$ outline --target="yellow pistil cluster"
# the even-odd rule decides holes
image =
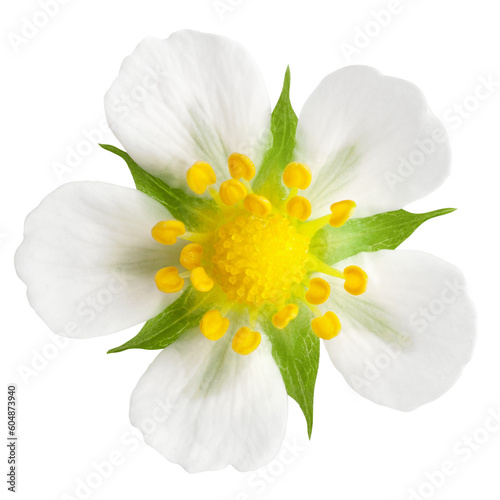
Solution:
[[[357,266],[348,266],[342,271],[332,268],[309,253],[310,238],[326,224],[339,228],[351,217],[356,205],[352,200],[342,200],[331,205],[329,215],[308,222],[312,209],[310,201],[297,193],[309,189],[312,177],[309,167],[299,162],[288,163],[283,173],[283,183],[289,190],[289,194],[282,204],[274,206],[268,198],[253,192],[250,182],[256,174],[256,168],[249,157],[235,152],[228,159],[228,168],[231,178],[221,183],[217,192],[212,186],[217,183],[217,178],[210,164],[200,161],[190,167],[186,176],[187,184],[195,194],[201,195],[208,191],[221,208],[220,223],[213,233],[200,235],[187,233],[183,223],[175,220],[158,222],[152,230],[152,237],[160,243],[171,246],[180,240],[192,241],[182,247],[178,264],[187,270],[180,273],[177,266],[166,267],[156,272],[155,281],[159,290],[166,293],[180,292],[185,287],[185,278],[189,278],[194,288],[201,292],[222,291],[216,297],[224,297],[219,307],[205,313],[200,324],[200,330],[207,339],[214,341],[221,339],[230,329],[230,320],[224,315],[233,308],[247,307],[251,325],[242,327],[233,333],[232,349],[242,355],[251,354],[261,342],[261,334],[253,329],[263,306],[268,305],[275,308],[271,323],[278,329],[285,329],[299,314],[298,300],[306,303],[316,316],[311,323],[312,330],[320,338],[329,340],[339,334],[341,327],[340,320],[334,312],[328,311],[322,314],[317,306],[329,301],[331,291],[330,284],[319,276],[309,277],[313,273],[321,273],[344,280],[344,289],[353,296],[365,293],[368,278],[365,272]]]
[[[226,293],[228,300],[243,303],[261,305],[265,303],[282,304],[290,297],[291,288],[302,281],[305,275],[305,266],[309,243],[308,239],[302,235],[298,234],[294,226],[288,219],[279,214],[274,214],[261,219],[253,215],[242,215],[220,227],[217,232],[217,239],[214,244],[215,253],[212,258],[214,278]]]

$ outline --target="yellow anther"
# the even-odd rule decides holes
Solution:
[[[203,267],[197,267],[192,270],[190,277],[194,287],[199,291],[203,292],[207,292],[211,290],[214,286],[214,282],[207,274]]]
[[[225,205],[232,206],[244,199],[247,193],[247,190],[244,184],[239,181],[234,179],[230,179],[230,180],[223,182],[220,187],[219,192],[220,198]]]
[[[155,276],[155,281],[157,288],[161,291],[165,293],[172,293],[180,291],[184,285],[184,279],[179,276],[177,267],[170,266],[170,267],[163,268],[158,271]]]
[[[332,213],[329,219],[329,224],[334,227],[341,227],[351,216],[356,206],[355,202],[351,200],[345,200],[343,201],[337,202],[331,205],[330,209]]]
[[[324,316],[312,319],[311,326],[315,335],[324,340],[329,340],[338,335],[341,329],[341,325],[339,319],[335,313],[327,311]]]
[[[225,318],[221,314],[218,310],[214,309],[215,310],[211,310],[204,314],[200,323],[200,329],[204,336],[208,339],[214,341],[218,340],[223,337],[227,330],[230,324],[229,319]]]
[[[366,273],[360,267],[352,265],[345,268],[343,272],[345,280],[344,285],[344,289],[349,293],[353,295],[360,295],[365,292],[367,287],[368,277]]]
[[[243,178],[248,181],[249,181],[255,176],[256,170],[254,163],[245,155],[238,153],[232,153],[228,160],[228,165],[230,174],[232,178],[237,180]]]
[[[272,206],[270,201],[263,196],[251,193],[245,197],[244,202],[244,207],[250,212],[255,215],[259,217],[264,217],[270,214],[272,210]]]
[[[170,220],[168,221],[163,221],[159,222],[152,228],[151,233],[154,239],[160,243],[167,245],[171,245],[175,244],[177,240],[177,236],[180,236],[186,232],[185,226],[182,222],[174,220]]]
[[[297,317],[299,311],[297,305],[293,304],[288,304],[275,314],[273,315],[272,320],[273,324],[276,328],[281,329],[285,328],[289,323],[289,322]]]
[[[305,294],[305,298],[310,304],[317,305],[324,303],[329,298],[330,292],[330,284],[321,278],[312,278],[309,283],[309,288]]]
[[[308,219],[311,214],[311,204],[308,199],[301,196],[295,196],[290,198],[286,206],[287,212],[289,216],[294,217],[298,219],[302,222]]]
[[[189,188],[196,193],[201,195],[205,192],[208,186],[214,184],[216,181],[216,175],[213,169],[209,163],[199,161],[192,165],[187,171],[186,178]]]
[[[309,168],[304,164],[296,162],[292,162],[287,165],[283,173],[283,181],[285,185],[289,188],[297,188],[303,190],[307,189],[311,182],[312,177]]]
[[[189,270],[192,270],[196,268],[201,266],[201,258],[203,254],[203,249],[202,245],[196,243],[192,243],[185,246],[182,250],[180,256],[180,262],[183,267]]]
[[[261,341],[261,335],[258,331],[253,331],[247,327],[241,327],[236,333],[233,339],[232,343],[232,347],[234,351],[242,355],[247,355],[254,351],[259,345]]]

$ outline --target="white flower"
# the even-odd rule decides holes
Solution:
[[[146,442],[189,471],[215,470],[230,465],[241,471],[253,469],[271,460],[281,446],[287,420],[287,391],[297,399],[280,358],[280,343],[273,340],[270,330],[299,339],[294,346],[300,352],[300,324],[306,339],[323,338],[331,360],[354,389],[373,402],[406,411],[435,399],[451,387],[470,358],[474,337],[474,313],[459,269],[423,252],[386,250],[383,231],[378,252],[355,251],[333,268],[314,255],[312,242],[322,227],[341,227],[356,207],[356,219],[396,210],[436,189],[449,174],[449,149],[445,131],[416,86],[362,66],[347,67],[326,76],[304,105],[297,125],[293,163],[280,166],[284,182],[261,175],[261,165],[276,167],[265,154],[271,146],[279,152],[278,136],[271,137],[271,109],[264,82],[253,60],[240,45],[223,37],[182,30],[166,40],[145,39],[125,61],[104,102],[111,129],[140,168],[170,186],[170,206],[139,191],[98,182],[68,183],[51,194],[27,217],[24,241],[16,254],[16,271],[26,284],[31,305],[53,331],[65,336],[84,338],[113,333],[154,318],[179,299],[184,301],[165,325],[156,319],[156,329],[177,328],[172,343],[158,355],[133,391],[130,413],[132,423],[143,430]],[[200,209],[200,223],[208,231],[187,230],[181,217],[185,209],[174,201],[178,193],[189,193],[209,210]],[[188,309],[189,289],[203,299]],[[188,326],[187,317],[199,314],[202,326]],[[301,308],[312,311],[312,330]]]

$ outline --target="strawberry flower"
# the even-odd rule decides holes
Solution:
[[[453,211],[448,209],[413,215],[401,208],[437,188],[449,174],[450,154],[445,130],[414,85],[361,66],[348,66],[327,76],[311,94],[297,120],[289,100],[290,74],[288,70],[280,99],[272,112],[265,84],[253,60],[241,46],[227,38],[182,30],[166,40],[145,39],[125,61],[104,100],[109,125],[127,152],[111,146],[102,146],[126,160],[137,190],[98,182],[67,183],[48,196],[26,219],[25,237],[16,255],[16,268],[33,308],[53,331],[67,337],[86,338],[113,333],[147,321],[136,337],[109,352],[132,348],[162,349],[132,392],[130,421],[143,431],[146,442],[172,461],[192,472],[220,469],[230,464],[241,471],[254,469],[271,460],[280,448],[286,428],[288,394],[301,405],[311,435],[313,398],[321,338],[332,361],[353,389],[376,403],[406,412],[438,397],[451,387],[470,358],[475,333],[474,314],[461,272],[453,266],[424,252],[393,250],[425,220]],[[156,418],[167,402],[168,418]]]

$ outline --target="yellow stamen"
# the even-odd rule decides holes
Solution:
[[[297,304],[288,304],[275,314],[273,315],[272,320],[274,326],[279,329],[283,329],[288,325],[291,320],[295,319],[299,312]]]
[[[337,228],[342,226],[351,216],[356,206],[355,202],[351,200],[342,200],[344,201],[337,202],[331,205],[330,209],[332,213],[329,219],[329,224],[332,226]]]
[[[289,216],[294,217],[298,219],[303,222],[308,219],[311,214],[311,204],[308,199],[301,196],[295,196],[290,198],[286,206],[287,212]]]
[[[319,218],[308,221],[301,225],[298,229],[300,233],[308,237],[309,238],[313,238],[314,234],[325,226],[329,224],[329,220],[332,215],[327,215]]]
[[[172,245],[176,243],[177,237],[182,235],[186,232],[184,224],[182,222],[174,220],[167,221],[163,221],[159,222],[152,228],[151,233],[153,238],[160,243],[167,245]]]
[[[368,278],[367,274],[360,267],[352,265],[345,268],[343,272],[345,280],[344,289],[349,293],[353,295],[361,295],[366,291]]]
[[[261,341],[261,335],[258,331],[253,331],[247,327],[241,327],[236,333],[233,339],[232,343],[232,347],[234,351],[242,355],[247,355],[254,351],[259,345]]]
[[[219,192],[215,189],[211,187],[207,189],[209,193],[220,208],[225,208],[225,206],[220,197]]]
[[[297,196],[298,192],[298,188],[294,187],[296,188],[290,188],[289,194],[288,195],[285,201],[285,204],[289,202],[288,201],[296,196]]]
[[[322,279],[317,277],[311,279],[309,283],[309,288],[305,294],[305,298],[310,304],[317,305],[324,303],[329,298],[330,292],[330,287],[329,283]]]
[[[259,315],[260,308],[257,306],[258,307],[253,307],[249,308],[249,325],[250,329],[254,329],[256,325]]]
[[[213,309],[204,314],[200,323],[200,329],[204,336],[208,339],[214,341],[218,340],[223,337],[227,330],[230,324],[230,320],[222,316],[219,310]]]
[[[244,202],[244,207],[250,212],[255,215],[259,217],[264,217],[270,214],[272,210],[272,206],[270,201],[263,196],[251,193],[245,197]]]
[[[221,184],[219,192],[220,198],[225,205],[232,206],[244,199],[247,194],[247,190],[244,184],[239,181],[234,179],[229,179],[231,180],[226,181]]]
[[[296,162],[292,162],[287,165],[283,173],[283,181],[285,185],[289,188],[297,188],[303,190],[307,189],[311,182],[312,177],[309,168],[304,164]]]
[[[319,259],[315,256],[309,253],[308,258],[308,269],[314,271],[331,276],[337,278],[344,279],[344,275],[343,272],[336,269],[328,265]]]
[[[192,270],[196,268],[201,266],[201,258],[203,254],[203,249],[202,245],[195,243],[190,243],[183,248],[180,255],[180,262],[183,267],[189,270]]]
[[[216,175],[211,165],[205,162],[198,161],[189,168],[186,175],[186,178],[189,188],[197,194],[203,194],[206,190],[208,186],[214,184],[216,181]]]
[[[312,319],[311,326],[315,335],[324,340],[329,340],[338,335],[341,329],[341,325],[339,319],[335,313],[329,311],[323,316]]]
[[[328,224],[337,228],[342,226],[349,218],[352,214],[356,206],[355,202],[350,200],[345,200],[343,201],[332,204],[330,208],[332,213],[307,222],[300,227],[299,232],[310,238],[318,231]]]
[[[203,292],[207,292],[211,290],[214,286],[214,282],[207,274],[203,267],[197,267],[192,270],[190,278],[193,285],[197,290]]]
[[[205,244],[210,242],[213,238],[213,237],[212,233],[199,233],[187,232],[180,237],[180,238],[184,240],[193,242],[194,243]]]
[[[155,276],[155,281],[157,288],[161,291],[165,293],[172,293],[180,291],[184,285],[184,279],[179,276],[177,267],[170,266],[170,267],[163,268],[158,271]]]
[[[249,181],[255,176],[256,170],[255,166],[251,160],[245,155],[238,153],[234,153],[230,155],[228,161],[228,165],[230,174],[232,178],[238,180],[242,178]]]

